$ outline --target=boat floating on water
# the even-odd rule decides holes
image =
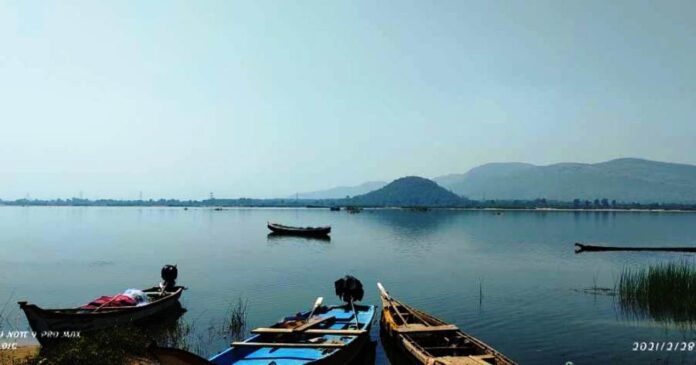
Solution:
[[[280,224],[267,222],[267,226],[273,233],[278,234],[286,235],[309,236],[324,236],[328,235],[331,231],[331,226],[311,227],[298,227],[288,226]]]
[[[370,331],[375,312],[375,305],[355,305],[356,301],[362,300],[363,293],[362,284],[350,275],[335,282],[336,294],[347,303],[342,305],[322,306],[323,298],[317,298],[311,310],[289,316],[269,327],[255,329],[250,332],[254,335],[244,341],[231,343],[229,348],[207,360],[182,350],[152,347],[151,351],[162,365],[199,364],[230,365],[235,364],[259,364],[290,365],[310,364],[339,365],[349,364],[354,358],[358,357],[370,339]]]
[[[113,297],[103,297],[101,302],[94,302],[79,308],[45,309],[25,301],[18,302],[20,308],[25,314],[31,328],[37,335],[36,339],[42,344],[46,344],[54,340],[58,340],[66,332],[84,333],[106,329],[118,325],[130,323],[145,323],[151,320],[157,319],[175,310],[182,311],[179,299],[186,287],[176,286],[175,282],[178,272],[176,266],[166,265],[162,270],[162,282],[159,286],[140,290],[142,291],[142,303],[119,305],[123,300],[124,295],[120,294]]]
[[[378,287],[383,307],[381,321],[381,332],[412,364],[433,365],[516,365],[516,363],[486,344],[474,337],[465,333],[455,326],[409,306],[391,297],[379,282]]]
[[[686,246],[680,247],[627,247],[605,246],[587,244],[583,244],[578,242],[575,245],[575,253],[590,252],[622,251],[642,251],[665,252],[696,252],[696,247],[690,247]]]

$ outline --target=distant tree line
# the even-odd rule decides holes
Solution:
[[[533,200],[497,200],[473,201],[476,208],[493,208],[516,209],[541,209],[545,208],[554,209],[569,209],[580,210],[615,209],[620,210],[641,209],[656,210],[660,209],[665,210],[696,210],[696,203],[662,203],[656,202],[652,203],[630,202],[619,202],[616,200],[610,200],[606,198],[598,198],[593,200],[581,199],[575,199],[571,202],[551,200],[541,198]]]
[[[88,199],[71,198],[65,199],[42,200],[38,199],[21,199],[10,201],[0,200],[0,205],[11,206],[96,206],[119,207],[247,207],[303,207],[316,208],[338,206],[384,207],[377,202],[370,202],[370,204],[361,204],[350,198],[344,199],[254,199],[250,198],[224,199],[186,200],[171,199],[127,200],[105,199],[92,200]],[[484,209],[566,209],[585,210],[608,209],[627,210],[631,209],[670,210],[696,210],[696,203],[661,203],[619,202],[605,198],[598,198],[593,200],[581,199],[575,199],[571,202],[550,200],[541,198],[533,200],[475,200],[463,199],[458,203],[450,205],[419,203],[421,204],[408,204],[408,207],[420,206],[425,207],[442,207]]]

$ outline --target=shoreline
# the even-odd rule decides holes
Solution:
[[[642,208],[591,208],[587,209],[565,208],[516,208],[494,207],[479,208],[471,207],[450,207],[428,206],[407,207],[395,206],[386,206],[382,207],[357,207],[363,210],[393,210],[416,211],[422,213],[433,210],[472,211],[515,212],[574,212],[629,213],[696,213],[696,210],[678,209],[666,209],[662,208],[658,209]],[[308,210],[325,209],[329,209],[331,206],[282,206],[260,205],[238,206],[225,206],[215,205],[197,206],[149,205],[145,206],[139,205],[16,205],[0,204],[0,208],[160,208],[200,210],[219,210],[252,209],[304,209]],[[346,210],[345,207],[341,207],[342,212]],[[426,211],[418,211],[418,209],[426,209]]]
[[[16,349],[10,349],[0,350],[0,365],[10,364],[14,364],[18,361],[35,358],[39,353],[40,349],[40,345],[36,344],[36,345],[29,344],[27,345],[18,345]]]

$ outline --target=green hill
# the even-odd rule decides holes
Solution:
[[[462,206],[467,200],[440,186],[432,180],[414,176],[410,176],[397,179],[379,189],[366,194],[357,196],[347,200],[347,204],[366,206]]]

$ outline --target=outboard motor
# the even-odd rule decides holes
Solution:
[[[176,291],[176,281],[178,274],[178,270],[176,265],[165,265],[161,270],[161,274],[162,282],[159,287],[166,291]]]
[[[346,303],[350,303],[362,300],[364,295],[364,292],[362,284],[358,279],[350,275],[346,275],[345,277],[340,279],[335,282],[335,291],[337,296]]]

